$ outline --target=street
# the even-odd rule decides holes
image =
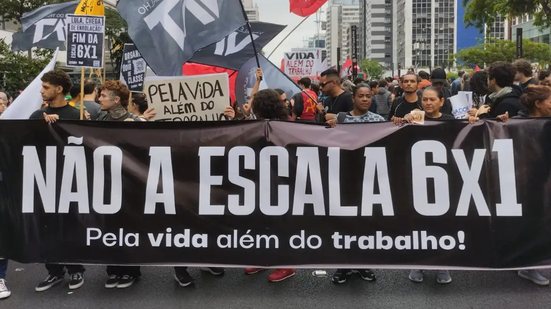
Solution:
[[[130,288],[107,290],[103,286],[106,277],[103,266],[87,266],[84,286],[76,291],[68,291],[67,281],[41,293],[34,292],[34,286],[47,275],[42,265],[26,265],[10,262],[7,280],[13,296],[0,302],[0,308],[115,308],[119,309],[128,308],[136,309],[145,308],[341,308],[548,308],[551,303],[551,291],[549,287],[540,287],[520,278],[512,271],[452,271],[453,282],[445,287],[435,283],[435,271],[425,271],[425,281],[419,284],[408,281],[408,270],[375,270],[377,277],[376,282],[365,282],[355,275],[344,284],[338,286],[330,282],[331,277],[314,277],[311,270],[299,270],[296,276],[280,283],[269,283],[266,279],[268,271],[249,276],[244,275],[242,269],[227,269],[225,275],[219,278],[195,269],[190,269],[190,274],[196,279],[194,286],[182,288],[174,282],[172,267],[142,267],[142,279]],[[551,276],[551,270],[544,270],[545,276]],[[327,270],[330,276],[334,270]]]

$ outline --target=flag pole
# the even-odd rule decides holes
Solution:
[[[80,94],[80,120],[84,120],[84,98],[83,100],[84,94],[84,83],[85,73],[85,69],[83,66],[81,69]]]
[[[242,12],[246,22],[247,27],[251,40],[251,42],[255,56],[257,67],[261,69],[260,64],[256,47],[255,41],[253,36],[251,26],[248,17],[244,8],[243,2],[241,0],[237,1],[239,2],[242,9]]]
[[[306,17],[289,32],[278,44],[267,57],[268,58],[270,58],[273,54],[283,43],[288,37],[304,23],[311,15],[310,15]]]

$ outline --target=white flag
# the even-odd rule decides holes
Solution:
[[[0,119],[29,119],[30,115],[41,107],[43,100],[40,92],[42,83],[41,78],[45,73],[54,70],[58,54],[58,48],[54,53],[53,57],[43,70],[25,89],[5,111],[0,117]]]

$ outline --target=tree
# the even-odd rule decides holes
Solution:
[[[551,27],[551,0],[463,0],[465,7],[465,22],[469,25],[473,25],[480,29],[484,29],[484,25],[491,25],[495,20],[497,16],[519,17],[527,14],[534,16],[534,25],[542,27]]]
[[[52,51],[46,50],[37,50],[33,52],[33,57],[29,58],[24,54],[12,52],[8,44],[3,41],[5,40],[0,40],[0,68],[4,68],[0,70],[0,89],[3,89],[13,94],[20,90],[24,89],[40,72],[46,65],[52,57]]]
[[[115,72],[115,76],[118,76],[118,73],[123,50],[124,44],[131,42],[131,40],[127,32],[127,24],[115,9],[106,8],[105,14],[106,18],[106,36],[108,39],[108,46],[111,56],[111,64]],[[25,12],[29,12],[38,8],[44,5],[58,3],[68,2],[71,0],[2,0],[2,10],[0,13],[5,19],[20,22],[21,18]],[[29,58],[31,54],[29,50]],[[38,53],[44,52],[43,50]]]
[[[128,27],[126,22],[119,14],[116,10],[110,9],[106,9],[105,13],[106,19],[106,36],[108,37],[109,41],[108,47],[110,51],[111,58],[111,64],[114,69],[115,76],[118,78],[124,45],[126,43],[132,43],[127,31]]]
[[[378,61],[367,59],[365,59],[360,62],[360,69],[368,74],[371,79],[375,79],[376,80],[380,79],[384,72],[384,68]]]
[[[511,62],[515,60],[516,56],[516,43],[508,40],[497,40],[493,39],[475,47],[463,49],[456,54],[456,59],[470,65],[478,65],[481,67],[485,64],[490,64],[496,61],[502,61]],[[524,53],[523,58],[529,61],[537,63],[541,66],[551,63],[551,48],[548,44],[538,43],[525,39],[523,42]]]

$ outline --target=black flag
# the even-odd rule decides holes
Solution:
[[[73,2],[64,3],[45,6],[31,12],[25,14],[22,18],[22,27],[25,31],[19,31],[13,35],[12,48],[13,51],[28,50],[33,47],[39,47],[53,49],[58,48],[65,49],[66,33],[66,14],[73,14],[78,4],[78,0]]]
[[[273,89],[277,88],[281,89],[286,93],[288,98],[290,98],[294,94],[301,92],[301,90],[293,81],[271,62],[263,56],[259,55],[260,66],[263,71],[263,79],[260,85],[260,89],[272,88]],[[255,74],[257,67],[255,58],[250,58],[239,70],[235,85],[237,101],[242,104],[246,102],[254,85],[256,79]]]
[[[190,61],[198,63],[223,67],[235,70],[239,70],[243,64],[251,58],[255,56],[250,35],[247,26],[242,26],[218,42],[210,45],[196,52]],[[260,50],[285,28],[286,26],[261,22],[251,22],[252,33],[257,49]]]
[[[159,1],[141,0],[119,0],[117,7],[121,15],[128,23],[130,36],[151,68],[157,75],[176,76],[181,75],[182,64],[190,59],[196,51],[220,40],[239,27],[246,23],[240,0],[163,0]]]

